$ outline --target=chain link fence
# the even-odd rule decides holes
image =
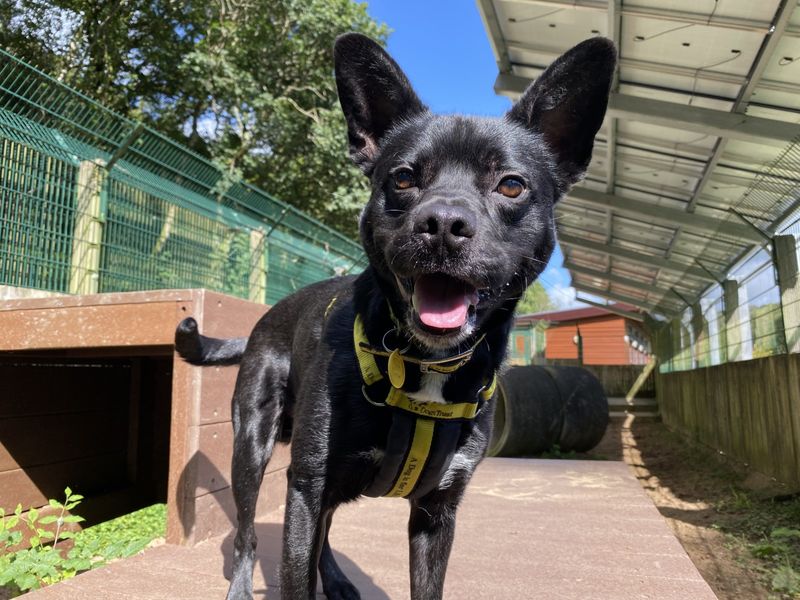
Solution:
[[[0,284],[66,293],[90,293],[190,287],[202,287],[270,304],[306,285],[331,276],[357,272],[367,264],[359,244],[257,188],[230,177],[216,165],[144,125],[121,116],[0,49]]]

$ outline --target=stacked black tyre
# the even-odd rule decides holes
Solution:
[[[608,401],[602,386],[598,379],[587,370],[577,367],[520,366],[511,368],[501,376],[496,397],[494,430],[488,453],[491,456],[529,456],[541,453],[557,446],[560,452],[585,452],[596,446],[604,435],[609,419]]]

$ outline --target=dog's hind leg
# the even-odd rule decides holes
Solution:
[[[264,472],[271,455],[278,432],[288,370],[288,361],[283,361],[273,352],[255,352],[245,355],[238,377],[232,403],[232,416],[234,431],[234,441],[232,467],[232,486],[237,513],[238,527],[234,542],[233,570],[227,600],[248,600],[252,598],[252,578],[257,540],[254,525],[256,503]]]
[[[333,554],[329,541],[329,535],[333,511],[332,509],[328,514],[326,524],[326,531],[319,562],[319,569],[323,590],[328,600],[360,600],[360,595],[358,591],[345,575],[337,563]]]

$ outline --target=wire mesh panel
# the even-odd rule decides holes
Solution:
[[[783,292],[781,300],[785,320],[784,324],[787,349],[791,352],[800,352],[800,214],[796,214],[783,225],[779,232],[783,236],[792,236],[788,238],[790,249],[784,259],[789,264],[783,269],[784,277],[790,280],[785,282],[784,287],[791,287],[793,291]],[[791,246],[793,246],[794,253],[792,258]],[[793,278],[790,272],[794,271]]]
[[[726,361],[726,329],[724,308],[723,291],[721,285],[714,285],[701,297],[700,304],[702,318],[705,324],[705,335],[697,350],[697,361],[699,367],[718,365]]]
[[[107,185],[108,195],[101,274],[101,291],[128,291],[159,288],[190,287],[203,287],[247,298],[250,266],[249,245],[249,229],[231,227],[224,220],[209,217],[177,205],[125,182],[110,178]]]
[[[336,275],[355,272],[367,263],[360,245],[291,206],[244,182],[230,179],[220,167],[145,126],[121,116],[0,50],[0,283],[62,292],[85,293],[184,287],[203,287],[247,298],[272,303],[307,284]]]
[[[742,359],[758,358],[786,352],[780,294],[772,258],[769,252],[763,249],[742,264],[731,273],[731,277],[739,281],[739,305],[742,310],[741,324],[742,330]]]
[[[67,292],[74,225],[74,202],[76,169],[74,165],[8,139],[0,139],[0,283],[17,287],[34,287],[50,291]]]
[[[696,310],[687,307],[681,315],[662,327],[656,336],[656,347],[660,362],[660,371],[664,373],[716,365],[725,362],[758,358],[787,352],[786,337],[792,334],[784,329],[783,311],[787,308],[781,301],[781,293],[772,255],[767,249],[760,249],[741,262],[729,275],[735,294],[728,300],[730,307],[725,305],[726,300],[722,286],[717,284],[710,287],[700,299]]]

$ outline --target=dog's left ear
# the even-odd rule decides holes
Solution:
[[[545,142],[555,155],[560,177],[565,181],[565,188],[581,179],[590,162],[594,138],[602,123],[606,111],[610,87],[616,63],[616,51],[612,42],[606,38],[596,37],[582,42],[567,52],[550,65],[542,75],[527,88],[520,99],[507,114],[507,118],[522,124],[527,128],[542,134]]]
[[[402,119],[427,110],[414,91],[406,76],[397,64],[376,42],[361,34],[351,33],[338,37],[334,46],[334,56],[336,81],[340,103],[347,122],[351,158],[367,175],[371,172],[378,155],[380,141],[389,130]]]

